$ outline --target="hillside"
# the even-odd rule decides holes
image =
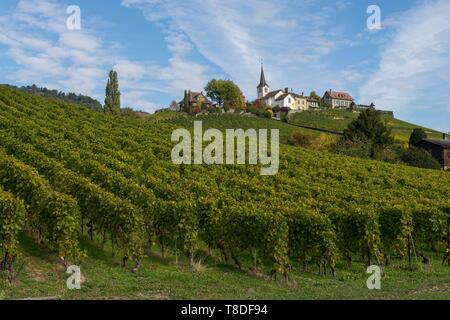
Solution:
[[[23,91],[29,93],[36,95],[53,98],[60,99],[65,101],[71,103],[82,105],[95,111],[102,111],[103,107],[100,102],[88,96],[72,93],[67,93],[61,92],[57,90],[52,90],[50,89],[37,87],[35,84],[31,86],[24,86],[19,88],[11,86],[12,87]]]
[[[165,123],[187,128],[193,127],[194,121],[202,121],[204,130],[205,129],[215,128],[223,131],[229,128],[233,128],[246,130],[251,129],[275,129],[279,130],[280,138],[280,142],[286,144],[293,133],[297,131],[314,135],[322,135],[318,131],[300,128],[294,125],[270,119],[253,116],[243,116],[236,114],[218,114],[204,115],[196,117],[192,117],[182,114],[177,113],[173,116],[171,116],[169,111],[166,115],[166,119],[162,119]]]
[[[351,122],[358,117],[359,113],[356,113],[345,110],[321,110],[317,111],[308,111],[292,115],[289,121],[292,124],[297,125],[301,125],[341,132],[348,127]],[[415,128],[421,128],[426,131],[430,139],[441,139],[443,134],[435,130],[429,129],[400,120],[397,119],[389,115],[384,115],[383,117],[397,140],[405,142],[409,141],[410,135]]]
[[[450,207],[450,182],[447,173],[345,157],[325,152],[310,151],[281,145],[279,175],[262,177],[258,166],[176,166],[169,160],[173,144],[169,139],[174,129],[190,126],[194,118],[161,115],[142,119],[110,116],[61,101],[32,95],[0,85],[0,199],[2,231],[0,250],[9,257],[7,261],[19,274],[15,284],[9,285],[0,280],[0,297],[15,298],[44,295],[60,295],[66,298],[189,298],[193,299],[222,298],[399,298],[408,299],[420,297],[449,298],[450,272],[442,264]],[[365,263],[387,262],[390,256],[383,292],[370,292],[365,288]],[[211,116],[204,119],[206,126],[222,129],[244,125],[265,127],[269,120]],[[82,291],[68,291],[64,286],[65,273],[61,262],[80,264],[85,278]],[[412,238],[418,254],[423,252],[431,261],[423,265],[419,259],[413,259],[412,272],[405,272],[408,243]],[[270,126],[280,126],[283,137],[289,135],[290,126],[270,120]],[[278,282],[269,280],[272,269],[278,273]],[[122,261],[130,263],[126,270],[120,267]],[[283,276],[289,276],[289,284],[282,283]]]

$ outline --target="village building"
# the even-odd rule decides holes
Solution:
[[[319,109],[320,105],[320,101],[316,99],[311,97],[307,97],[307,109],[311,110],[312,109]]]
[[[203,92],[196,92],[188,90],[188,98],[189,106],[192,108],[199,108],[206,107],[208,109],[215,105],[203,94]],[[184,100],[183,100],[179,102],[180,110],[183,110],[184,102]]]
[[[300,95],[294,93],[293,95],[296,101],[296,110],[301,110],[303,111],[308,110],[308,97],[304,96],[304,93],[303,93]]]
[[[340,108],[345,109],[350,108],[354,100],[352,96],[349,93],[343,92],[334,91],[330,89],[329,91],[326,91],[322,99],[324,103],[328,105],[333,109]]]

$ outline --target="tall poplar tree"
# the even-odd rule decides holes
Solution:
[[[185,112],[189,113],[190,111],[189,99],[189,95],[187,90],[185,90],[184,96],[183,107]]]
[[[118,76],[116,71],[110,70],[109,76],[106,88],[105,106],[104,109],[105,113],[109,113],[116,114],[120,113],[120,107],[121,109],[120,100],[120,95]]]

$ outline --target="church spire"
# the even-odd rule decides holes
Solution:
[[[268,85],[266,81],[263,67],[263,62],[261,59],[261,70],[260,83],[257,88],[262,88],[267,86],[268,88]]]

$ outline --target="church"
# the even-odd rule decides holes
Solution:
[[[288,109],[292,111],[303,111],[319,107],[319,101],[310,97],[306,96],[305,97],[303,92],[301,95],[294,92],[288,88],[271,91],[271,90],[266,80],[263,65],[261,67],[260,83],[257,87],[257,100],[264,104],[265,106],[273,108],[278,107]]]

